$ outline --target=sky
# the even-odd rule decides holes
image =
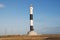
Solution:
[[[22,35],[20,34],[24,35],[22,34],[28,34],[26,33],[30,31],[30,19],[29,16],[30,18],[29,10],[30,4],[32,4],[34,9],[33,13],[34,27],[34,31],[38,33],[39,34],[60,34],[60,0],[0,0],[0,35],[9,35],[18,34]]]

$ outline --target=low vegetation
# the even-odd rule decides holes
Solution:
[[[0,40],[60,40],[60,34],[44,34],[42,35],[33,36],[21,35],[6,35],[8,36],[4,35],[6,36],[0,36]]]

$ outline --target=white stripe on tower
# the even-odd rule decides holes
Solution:
[[[35,30],[33,28],[33,8],[31,4],[30,7],[30,31],[31,31]]]
[[[33,26],[33,20],[30,20],[30,25]]]

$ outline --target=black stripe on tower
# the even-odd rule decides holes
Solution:
[[[33,20],[33,14],[30,14],[30,20]]]
[[[34,30],[32,25],[31,27],[30,25],[30,31],[33,31]]]

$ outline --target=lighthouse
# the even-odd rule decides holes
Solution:
[[[31,3],[30,7],[29,12],[30,10],[30,32],[29,30],[28,35],[36,35],[38,34],[34,31],[33,24],[33,7]]]
[[[33,8],[31,3],[30,8],[30,31],[33,31],[34,30],[33,25]]]

